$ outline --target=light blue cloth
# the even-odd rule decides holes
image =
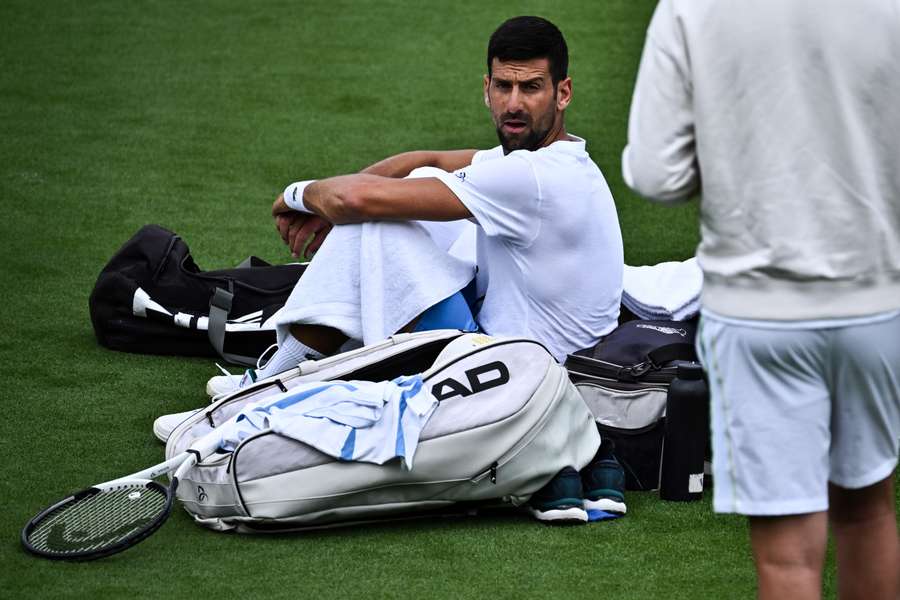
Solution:
[[[247,406],[233,418],[219,427],[223,436],[222,448],[231,451],[244,439],[257,432],[269,429],[278,434],[300,441],[336,458],[380,464],[398,456],[403,458],[407,468],[411,470],[420,432],[439,403],[423,385],[421,376],[415,375],[382,382],[354,381],[314,382],[300,385],[284,393]]]

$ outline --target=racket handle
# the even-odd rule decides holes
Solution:
[[[188,449],[189,456],[178,467],[171,479],[172,480],[173,490],[177,487],[177,481],[182,478],[185,472],[200,461],[200,457],[196,450]]]

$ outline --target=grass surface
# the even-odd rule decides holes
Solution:
[[[87,312],[87,298],[102,265],[143,223],[159,223],[183,235],[203,269],[229,267],[252,253],[276,262],[290,260],[267,217],[273,197],[291,180],[353,171],[391,153],[418,148],[490,147],[497,143],[480,97],[486,39],[502,20],[516,14],[541,14],[556,22],[568,37],[575,94],[568,118],[569,130],[588,139],[590,152],[607,177],[617,202],[630,265],[690,257],[697,241],[696,207],[662,208],[636,199],[621,182],[619,156],[625,141],[627,108],[652,1],[618,0],[593,3],[522,2],[509,4],[320,1],[80,2],[5,0],[0,6],[0,221],[3,418],[0,422],[1,493],[7,509],[0,525],[0,594],[4,597],[400,597],[731,598],[752,596],[754,582],[743,520],[712,515],[707,501],[691,505],[663,504],[651,494],[629,494],[627,519],[571,529],[548,528],[518,517],[428,521],[288,536],[238,536],[213,533],[195,526],[180,509],[159,533],[136,549],[94,564],[59,564],[30,558],[19,548],[18,529],[40,508],[66,492],[158,462],[164,453],[149,430],[156,415],[192,408],[203,401],[203,382],[213,373],[212,361],[110,353],[95,344]]]

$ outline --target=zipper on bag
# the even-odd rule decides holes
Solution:
[[[554,401],[548,405],[533,427],[529,429],[519,442],[490,465],[486,470],[481,472],[469,481],[473,484],[477,484],[490,475],[492,483],[496,484],[498,469],[503,466],[516,457],[522,450],[532,442],[543,429],[553,410],[560,401],[561,395],[557,393],[554,396]],[[558,392],[563,383],[568,381],[566,377],[562,375],[560,382],[556,391]]]
[[[499,466],[498,461],[494,461],[488,468],[483,471],[479,473],[473,478],[470,481],[474,483],[478,482],[484,479],[485,477],[490,476],[491,483],[496,484],[497,480],[497,473]]]
[[[677,367],[656,365],[649,360],[632,365],[621,365],[597,359],[591,359],[574,355],[570,355],[565,365],[571,374],[576,375],[594,377],[626,382],[645,382],[668,383],[674,378],[677,371]]]

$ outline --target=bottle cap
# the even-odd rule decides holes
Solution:
[[[680,362],[677,366],[677,378],[684,380],[699,380],[703,379],[703,368],[698,362]]]

